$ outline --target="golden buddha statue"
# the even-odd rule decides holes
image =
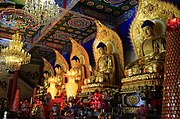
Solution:
[[[70,96],[71,98],[71,96],[75,98],[77,93],[78,88],[78,84],[75,82],[81,80],[82,74],[80,62],[79,58],[77,56],[73,56],[73,58],[71,60],[71,67],[72,65],[71,69],[64,75],[68,78],[68,84],[67,82],[65,86],[66,90],[67,98],[68,100]]]
[[[121,80],[124,76],[124,56],[123,52],[122,41],[116,32],[106,26],[99,21],[98,20],[94,20],[94,21],[96,24],[97,28],[97,32],[95,40],[92,47],[93,49],[94,58],[95,64],[95,69],[94,66],[92,70],[92,67],[89,65],[88,67],[91,74],[92,75],[88,77],[84,80],[84,84],[86,84],[82,86],[82,93],[93,92],[96,90],[101,90],[108,87],[111,88],[115,88],[115,89],[119,88],[119,85]]]
[[[56,55],[56,58],[54,66],[55,66],[54,71],[55,69],[55,75],[57,79],[57,81],[56,85],[59,91],[63,90],[64,88],[65,83],[65,79],[64,74],[69,70],[69,66],[66,60],[57,50],[53,49]]]
[[[43,86],[47,93],[50,93],[52,97],[53,100],[56,95],[57,93],[56,85],[57,81],[55,80],[57,80],[54,75],[54,70],[51,65],[46,59],[42,57],[43,61],[44,61],[43,74],[44,78],[44,82]]]
[[[77,70],[78,68],[80,72],[81,73],[76,80],[76,82],[78,85],[78,92],[79,94],[82,90],[82,85],[84,85],[85,79],[90,76],[90,71],[89,69],[90,63],[88,54],[82,45],[77,42],[72,38],[70,38],[70,40],[72,44],[72,48],[71,52],[70,59],[73,59],[76,55],[77,59],[76,57],[77,61],[76,59]]]
[[[159,36],[154,33],[154,24],[153,22],[149,20],[145,20],[141,26],[142,30],[142,34],[144,39],[141,45],[140,53],[140,58],[135,61],[131,63],[126,66],[125,75],[127,76],[131,76],[140,74],[145,73],[149,73],[156,72],[160,70],[163,70],[163,64],[162,64],[165,58],[165,43],[166,45],[165,39],[163,36]]]
[[[155,35],[154,28],[154,23],[152,21],[148,20],[146,20],[146,22],[145,20],[141,26],[143,33],[142,33],[144,37],[144,43],[143,41],[141,45],[142,49],[140,50],[141,52],[141,57],[142,57],[146,58],[143,60],[147,61],[145,60],[152,60],[161,58],[159,56],[160,53],[165,52],[165,39],[164,37]]]
[[[97,62],[96,69],[96,82],[107,82],[111,84],[114,84],[115,82],[114,78],[115,68],[114,56],[111,54],[107,54],[107,48],[105,44],[101,42],[100,42],[97,47],[97,48],[99,52],[100,56]]]
[[[95,24],[96,22],[97,29],[97,33],[95,41],[93,43],[93,49],[94,59],[96,64],[96,68],[98,67],[99,63],[98,63],[101,56],[99,49],[100,48],[102,43],[104,44],[103,49],[106,55],[108,55],[109,65],[108,63],[107,67],[108,65],[107,70],[111,70],[109,77],[110,78],[109,82],[113,84],[119,85],[120,84],[120,80],[124,77],[124,55],[123,50],[122,41],[117,33],[103,24],[99,21],[98,20],[94,20]]]
[[[55,96],[59,94],[59,90],[62,88],[58,88],[56,87],[61,86],[63,78],[62,80],[62,73],[63,73],[62,69],[60,65],[55,63],[56,65],[55,64],[55,68],[54,70],[53,68],[49,62],[44,58],[43,57],[44,62],[43,73],[44,78],[45,76],[44,80],[44,84],[43,85],[47,93],[50,93],[52,97],[53,100]],[[55,73],[54,71],[55,70]]]

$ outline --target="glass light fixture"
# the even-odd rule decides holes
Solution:
[[[59,16],[59,7],[55,2],[54,0],[26,0],[24,8],[25,14],[26,14],[34,21],[38,24],[41,25],[47,25],[47,24],[52,22],[58,18]]]
[[[18,30],[16,33],[17,34],[12,35],[12,39],[9,43],[9,46],[5,48],[1,49],[1,57],[3,61],[5,64],[6,69],[8,69],[12,71],[17,70],[21,67],[21,65],[30,63],[31,56],[32,55],[24,51],[24,49],[22,49],[23,45],[22,38],[19,34]]]

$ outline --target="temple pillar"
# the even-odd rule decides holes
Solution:
[[[12,83],[11,91],[10,95],[11,93],[10,98],[10,109],[12,106],[15,95],[17,87],[18,79],[19,70],[17,70],[15,71],[14,72]]]
[[[168,21],[166,33],[167,37],[166,42],[166,49],[165,68],[165,73],[163,87],[163,93],[162,112],[162,119],[179,119],[180,117],[180,105],[179,107],[180,99],[179,97],[180,93],[180,86],[179,88],[180,82],[179,76],[180,66],[179,68],[180,61],[179,57],[180,51],[180,38],[179,40],[180,32],[180,18],[173,18]]]

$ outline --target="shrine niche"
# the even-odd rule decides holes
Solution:
[[[132,113],[136,113],[141,110],[146,108],[151,110],[146,110],[146,114],[156,114],[156,116],[161,116],[162,92],[162,87],[164,76],[164,67],[166,47],[166,39],[165,35],[166,23],[169,19],[175,16],[179,16],[179,10],[174,6],[172,4],[155,0],[146,1],[140,0],[137,12],[135,17],[130,28],[130,36],[133,44],[137,59],[129,64],[125,67],[125,73],[126,78],[121,79],[122,85],[121,91],[122,99],[122,104],[123,112],[127,114]],[[160,103],[154,103],[158,101]],[[143,116],[148,116],[146,115],[140,115]],[[134,116],[138,118],[137,115]]]

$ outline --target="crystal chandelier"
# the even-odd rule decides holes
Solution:
[[[26,14],[31,17],[31,19],[37,23],[37,24],[42,25],[47,25],[47,24],[52,22],[58,18],[59,16],[59,6],[56,4],[55,4],[54,0],[26,0],[24,8],[25,14]]]
[[[16,33],[17,34],[12,35],[12,39],[9,43],[9,46],[5,48],[1,49],[1,57],[3,60],[3,61],[5,64],[6,69],[8,69],[12,71],[17,70],[22,66],[20,65],[27,64],[29,63],[31,58],[31,54],[28,53],[23,50],[25,49],[22,49],[23,45],[22,38],[19,34],[18,30]]]

